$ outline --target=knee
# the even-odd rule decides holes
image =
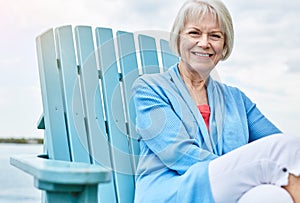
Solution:
[[[300,143],[300,137],[292,135],[280,134],[274,134],[276,135],[272,135],[269,137],[276,139],[280,142],[289,143]]]
[[[281,134],[277,134],[275,135],[269,136],[270,142],[268,143],[272,145],[273,142],[273,149],[270,151],[280,153],[285,152],[285,151],[290,153],[291,154],[295,153],[298,154],[300,159],[300,137],[289,135]]]

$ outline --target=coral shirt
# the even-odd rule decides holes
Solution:
[[[199,105],[197,106],[204,120],[208,130],[209,130],[209,123],[210,113],[210,109],[209,105],[203,104],[205,105]]]

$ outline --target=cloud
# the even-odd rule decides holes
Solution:
[[[232,56],[225,62],[220,64],[218,69],[221,75],[221,79],[225,82],[238,87],[244,91],[272,121],[288,134],[298,135],[299,129],[298,125],[296,121],[300,121],[300,92],[297,90],[300,85],[300,73],[299,68],[300,42],[299,38],[300,32],[299,14],[300,2],[288,2],[281,0],[263,1],[255,0],[248,4],[240,1],[229,1],[229,6],[233,11],[232,13],[235,27],[236,37],[235,45]]]
[[[104,25],[108,24],[114,27],[127,30],[127,29],[135,31],[138,31],[142,29],[162,29],[167,32],[173,22],[174,13],[181,4],[179,0],[168,1],[150,0],[141,1],[133,0],[123,1],[117,0],[110,2],[104,3],[100,1],[94,1],[84,3],[85,7],[94,18],[93,23],[99,25],[104,24]],[[94,23],[96,18],[97,20],[98,23]]]
[[[0,0],[1,4],[0,13],[0,25],[6,28],[1,32],[0,47],[0,94],[1,98],[0,105],[1,113],[0,122],[6,125],[0,129],[0,136],[10,135],[17,136],[40,135],[39,131],[35,130],[35,123],[42,111],[35,46],[35,37],[49,28],[67,24],[100,26],[129,31],[154,30],[170,31],[174,17],[182,4],[182,0],[147,0],[143,1],[137,0],[112,0],[108,1],[100,0],[53,0],[49,1],[31,0],[14,0],[8,1]],[[256,0],[249,2],[230,0],[224,2],[228,7],[233,17],[236,36],[235,46],[231,57],[226,61],[219,64],[218,70],[221,76],[221,80],[229,84],[240,87],[254,101],[259,105],[263,112],[267,114],[278,125],[290,133],[297,133],[300,129],[296,121],[300,121],[300,93],[296,90],[300,85],[299,57],[300,51],[299,1],[269,0],[262,1]]]
[[[300,54],[299,52],[298,57],[296,57],[296,56],[292,58],[288,61],[287,62],[288,70],[291,74],[292,73],[300,74],[300,57],[299,59]]]

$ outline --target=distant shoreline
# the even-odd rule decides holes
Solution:
[[[23,144],[43,144],[43,139],[39,138],[0,138],[0,143],[8,143]]]

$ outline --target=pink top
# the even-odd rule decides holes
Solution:
[[[210,113],[210,109],[209,105],[205,104],[201,105],[199,105],[197,106],[204,120],[208,130],[209,130],[209,121]]]

